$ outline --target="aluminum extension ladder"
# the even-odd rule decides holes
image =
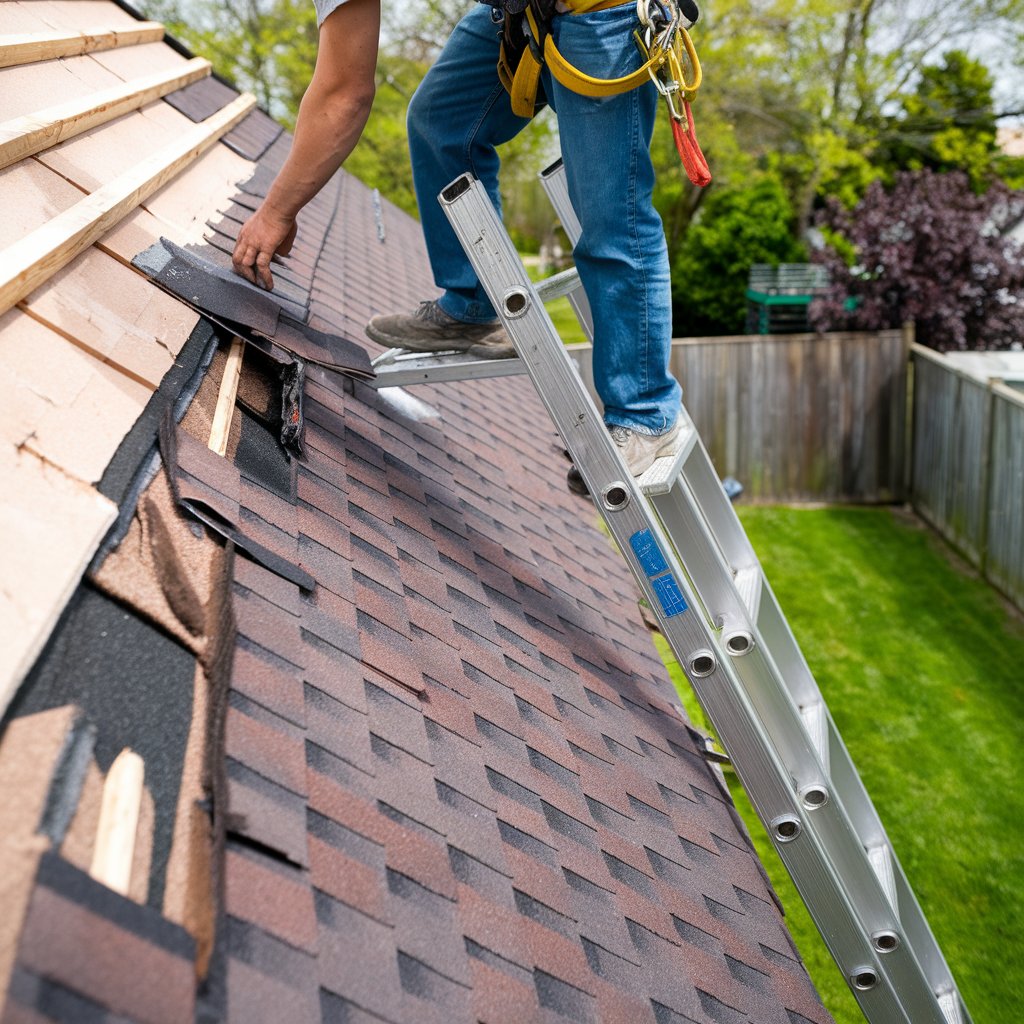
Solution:
[[[517,359],[472,362],[459,355],[423,356],[391,351],[378,358],[376,386],[528,373],[710,720],[739,777],[867,1020],[875,1024],[971,1024],[970,1015],[802,654],[690,418],[684,409],[684,440],[674,456],[660,459],[638,480],[628,475],[592,400],[543,306],[551,298],[571,293],[585,330],[592,322],[574,269],[538,285],[532,284],[483,187],[467,173],[444,189],[439,199],[519,354]],[[573,245],[580,234],[559,162],[540,175]]]

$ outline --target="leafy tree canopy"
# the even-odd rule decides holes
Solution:
[[[853,211],[831,199],[818,221],[827,237],[841,238],[843,243],[829,245],[817,258],[828,267],[833,285],[829,297],[812,305],[811,319],[820,330],[847,328],[870,330],[896,327],[909,320],[916,322],[918,341],[939,350],[1004,348],[1024,336],[1024,249],[1000,233],[1024,219],[1024,196],[997,182],[981,195],[975,192],[965,172],[940,174],[926,169],[898,174],[891,188],[875,181]]]
[[[746,291],[750,267],[754,263],[798,262],[806,257],[804,247],[795,241],[792,232],[792,208],[778,176],[764,172],[746,184],[712,191],[692,224],[672,265],[672,274],[675,287],[677,332],[689,335],[704,333],[741,333],[744,327]]]

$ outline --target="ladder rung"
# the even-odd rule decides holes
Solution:
[[[545,303],[567,295],[580,286],[578,271],[572,267],[540,282],[535,286],[540,300]]]
[[[650,497],[666,494],[671,490],[686,460],[692,452],[697,440],[697,434],[692,422],[687,419],[681,430],[680,442],[673,454],[657,459],[649,469],[636,480],[641,490]]]
[[[735,586],[744,605],[748,611],[751,622],[756,624],[759,610],[762,590],[763,576],[759,565],[755,564],[736,570],[734,577]]]
[[[887,842],[881,841],[867,848],[867,854],[872,867],[881,885],[887,896],[894,911],[898,916],[898,903],[891,851]]]
[[[805,728],[828,776],[830,770],[829,725],[824,703],[818,702],[799,709]],[[894,894],[894,889],[890,894],[892,898]]]
[[[418,353],[392,348],[373,361],[376,377],[367,382],[376,389],[422,383],[467,380],[522,374],[526,371],[521,359],[516,357],[503,359],[479,359],[460,352],[434,353]]]
[[[961,1006],[959,998],[955,991],[946,991],[937,993],[937,999],[941,1010],[948,1024],[964,1024],[964,1019],[960,1007]]]

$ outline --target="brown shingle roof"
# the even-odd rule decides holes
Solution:
[[[593,509],[565,492],[562,450],[527,379],[519,377],[381,393],[313,363],[306,366],[304,458],[285,458],[266,423],[275,378],[266,358],[250,351],[225,461],[204,449],[223,356],[218,355],[180,427],[164,417],[164,470],[181,498],[213,514],[221,533],[238,540],[239,557],[216,562],[232,579],[214,584],[200,624],[162,627],[205,671],[209,689],[198,688],[174,833],[185,819],[213,834],[205,862],[195,832],[186,862],[177,847],[153,859],[199,885],[151,907],[108,892],[60,856],[60,837],[41,859],[18,943],[3,1019],[75,1020],[106,1013],[128,1020],[327,1021],[484,1021],[827,1022],[727,792],[682,716],[642,619],[627,568],[595,525]],[[363,322],[375,312],[408,307],[433,294],[418,225],[341,172],[301,216],[295,255],[279,272],[281,307],[318,330],[364,345]],[[210,157],[155,197],[149,208],[177,227],[165,233],[195,249],[197,225],[211,221],[200,257],[225,268],[231,239],[284,159],[289,142],[264,114],[253,114]],[[175,104],[198,118],[234,96],[219,84],[192,86]],[[117,230],[117,254],[126,259],[155,241],[153,217]],[[255,159],[258,166],[229,203],[200,195],[204,172],[215,194],[229,171]],[[133,616],[160,620],[174,605],[110,586]],[[217,932],[210,970],[206,966],[209,923]],[[153,548],[156,575],[174,561]],[[196,527],[209,552],[223,543]],[[276,556],[254,561],[255,544]],[[131,510],[130,488],[117,496]]]

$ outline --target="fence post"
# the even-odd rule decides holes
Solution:
[[[914,467],[914,365],[912,357],[912,351],[915,344],[916,333],[915,322],[909,319],[902,324],[901,335],[903,353],[902,358],[906,373],[905,382],[905,395],[903,452],[902,493],[899,498],[913,505]]]
[[[994,421],[996,404],[993,385],[999,382],[1000,378],[990,377],[987,382],[985,394],[986,405],[984,419],[984,431],[982,447],[982,463],[980,473],[980,493],[982,504],[980,519],[978,548],[979,564],[978,568],[982,578],[987,579],[989,521],[992,500],[991,489],[993,450],[995,427]]]

